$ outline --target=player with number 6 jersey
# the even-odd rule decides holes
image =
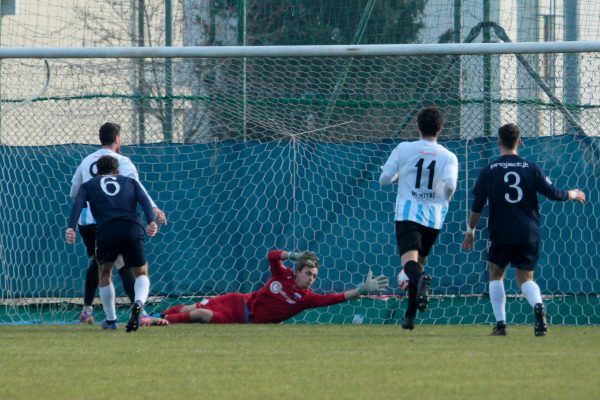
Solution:
[[[79,215],[85,204],[89,203],[97,224],[96,247],[96,256],[99,266],[99,281],[101,298],[106,317],[103,325],[103,329],[118,329],[115,307],[115,297],[111,269],[118,256],[122,255],[126,268],[131,268],[135,278],[134,287],[134,302],[130,319],[127,325],[127,332],[136,331],[139,325],[139,318],[149,293],[148,268],[144,245],[144,228],[137,214],[137,203],[141,205],[148,223],[146,231],[150,237],[156,235],[157,227],[150,199],[137,181],[131,178],[118,175],[119,161],[114,157],[107,155],[100,158],[97,163],[99,175],[80,186],[72,208],[65,236],[68,243],[73,244],[75,240],[75,229]]]
[[[436,240],[448,211],[449,202],[456,188],[458,175],[458,161],[456,155],[437,142],[438,134],[442,131],[443,121],[442,114],[434,107],[422,109],[417,118],[417,125],[420,135],[420,140],[400,143],[392,152],[382,169],[379,181],[382,186],[397,182],[398,188],[395,206],[395,227],[397,244],[401,258],[402,270],[409,278],[408,288],[408,305],[402,325],[404,329],[413,329],[417,310],[425,312],[428,302],[428,290],[432,278],[424,269],[426,258]]]
[[[545,336],[547,329],[546,316],[539,286],[534,280],[534,268],[538,261],[540,248],[540,216],[538,206],[538,192],[551,200],[560,201],[573,200],[583,203],[586,195],[577,189],[569,191],[556,188],[536,164],[518,156],[518,146],[522,143],[518,126],[514,124],[505,124],[499,128],[498,132],[501,157],[482,169],[473,189],[474,198],[463,246],[467,251],[472,249],[475,236],[475,228],[486,203],[490,204],[488,225],[490,241],[488,253],[489,283],[490,300],[497,323],[492,332],[493,336],[505,336],[507,332],[505,307],[506,299],[503,282],[506,266],[510,263],[516,270],[516,280],[524,295],[534,310],[535,321],[534,332],[536,336]]]
[[[121,144],[121,128],[119,124],[106,122],[99,129],[99,138],[102,148],[86,156],[79,165],[72,179],[72,185],[70,195],[74,200],[81,185],[97,176],[97,161],[104,156],[111,156],[117,159],[119,163],[119,174],[139,181],[137,169],[129,158],[120,154]],[[78,228],[83,242],[86,248],[87,254],[91,259],[86,275],[85,281],[84,304],[80,318],[80,323],[93,324],[93,303],[99,281],[98,266],[95,258],[96,242],[96,222],[90,208],[86,206],[82,210],[79,220]],[[134,278],[129,268],[123,268],[122,259],[118,258],[116,264],[119,275],[123,283],[123,288],[132,303],[134,300]],[[166,224],[166,218],[164,212],[157,207],[150,196],[149,197],[158,224]],[[143,325],[163,325],[167,322],[154,318],[145,317]],[[140,182],[140,187],[147,193],[144,187]]]

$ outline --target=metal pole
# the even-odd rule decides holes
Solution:
[[[483,96],[484,136],[491,136],[492,132],[492,98],[491,94],[492,88],[492,59],[490,55],[484,55],[484,75],[483,79],[484,91]],[[484,11],[483,43],[487,43],[491,42],[491,28],[490,24],[491,20],[491,5],[490,0],[484,0]]]
[[[140,58],[138,61],[138,93],[140,97],[139,100],[138,121],[139,131],[139,143],[143,144],[145,141],[145,103],[144,96],[145,98],[144,87],[144,59]],[[144,24],[145,4],[145,0],[139,0],[138,13],[138,47],[144,47]]]
[[[130,76],[133,95],[133,106],[131,112],[131,143],[137,143],[137,117],[139,109],[138,94],[136,82],[137,73],[137,69],[131,68]],[[131,42],[132,47],[136,46],[137,42],[137,28],[136,24],[137,18],[137,0],[130,0],[131,18],[130,22],[131,26],[130,30]],[[138,62],[131,59],[132,66]]]
[[[564,98],[567,108],[570,109],[571,113],[576,121],[580,121],[579,108],[579,79],[580,73],[579,58],[579,54],[575,53],[568,53],[564,55],[564,82],[563,86],[565,91]],[[577,33],[579,19],[578,4],[577,0],[564,1],[564,12],[565,24],[564,41],[578,41],[578,31]],[[567,132],[570,134],[574,127],[570,124],[567,128]]]
[[[0,59],[0,146],[2,143],[2,94],[1,90],[2,84],[1,86],[2,80],[2,59]],[[1,48],[2,27],[2,15],[1,10],[2,4],[2,0],[0,0],[0,46]]]
[[[241,136],[243,141],[247,141],[247,59],[245,56],[242,61],[242,107],[241,111],[242,115],[242,119]],[[238,0],[237,8],[238,14],[238,27],[237,46],[246,46],[247,44],[246,28],[247,16],[247,7],[246,0]]]
[[[166,58],[165,67],[166,102],[164,130],[164,141],[170,144],[173,140],[173,67],[171,58]],[[172,0],[165,0],[165,47],[172,47],[172,27],[173,23],[172,18]]]
[[[462,39],[461,40],[462,18],[462,14],[461,16],[462,9],[461,5],[463,0],[454,0],[454,18],[453,39],[454,43],[461,43]]]
[[[462,76],[461,72],[462,68],[461,62],[463,57],[457,55],[452,72],[454,99],[456,102],[458,109],[455,117],[453,118],[455,122],[453,129],[455,133],[459,136],[461,135],[462,126],[461,107],[461,96]],[[462,0],[454,0],[454,14],[453,43],[461,43],[462,39]]]

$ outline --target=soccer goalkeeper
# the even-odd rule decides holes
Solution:
[[[384,291],[388,286],[388,279],[383,276],[373,278],[370,270],[365,281],[358,288],[339,293],[319,294],[312,291],[311,287],[317,277],[319,265],[317,255],[309,250],[297,253],[280,250],[271,250],[268,255],[271,273],[271,277],[263,287],[258,291],[246,294],[240,293],[229,293],[211,298],[192,305],[177,305],[166,310],[160,314],[171,323],[191,323],[195,322],[212,323],[278,323],[290,318],[306,309],[331,305],[343,302],[371,292]],[[296,261],[296,265],[294,270],[287,268],[282,264],[282,260]]]

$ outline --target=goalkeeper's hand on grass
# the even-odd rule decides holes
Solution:
[[[378,276],[374,278],[371,270],[370,269],[363,284],[358,288],[359,294],[366,294],[372,292],[385,291],[389,286],[389,282],[388,278],[382,275]]]

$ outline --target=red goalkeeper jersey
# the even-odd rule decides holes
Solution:
[[[293,270],[284,267],[280,258],[281,250],[273,250],[268,253],[268,258],[272,275],[268,282],[259,290],[250,294],[247,303],[250,323],[277,323],[285,320],[309,308],[321,307],[336,304],[345,301],[344,293],[318,294],[309,289],[301,289],[296,285]]]

